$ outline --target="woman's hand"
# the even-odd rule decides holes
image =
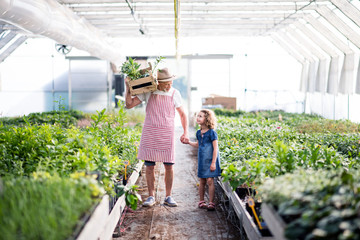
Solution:
[[[129,77],[126,77],[125,80],[126,89],[129,94],[130,94],[130,87],[129,83],[130,79]]]
[[[190,143],[189,139],[184,138],[181,142],[184,144],[189,144]]]
[[[180,137],[180,141],[183,143],[188,143],[189,142],[189,138],[187,134],[185,133]]]

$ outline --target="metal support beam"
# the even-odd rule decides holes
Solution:
[[[356,24],[360,27],[360,10],[348,1],[346,0],[331,0],[332,3],[344,14]]]
[[[319,6],[316,11],[320,14],[331,24],[341,33],[350,41],[356,46],[360,49],[360,34],[355,31],[338,16],[326,6]]]

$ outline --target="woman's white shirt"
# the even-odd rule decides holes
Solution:
[[[181,95],[179,91],[177,89],[173,88],[171,88],[168,92],[156,90],[157,91],[152,92],[152,94],[155,94],[168,96],[172,96],[173,94],[174,93],[174,96],[173,96],[175,108],[181,107],[182,103]],[[137,96],[141,101],[145,101],[147,103],[151,95],[151,92],[147,92],[149,93],[145,93],[137,95]],[[174,92],[175,91],[175,94]]]

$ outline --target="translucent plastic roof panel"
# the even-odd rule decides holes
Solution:
[[[247,0],[212,0],[202,1],[183,0],[179,1],[180,6],[179,23],[179,36],[264,36],[287,26],[295,21],[299,16],[295,13],[302,12],[310,12],[323,5],[331,5],[330,1],[320,0],[316,1],[284,0],[257,0],[253,1]],[[58,0],[59,2],[68,7],[77,14],[87,19],[90,23],[99,28],[107,34],[113,37],[140,37],[144,35],[158,37],[168,37],[174,36],[175,30],[175,25],[174,2],[178,1],[166,0]]]

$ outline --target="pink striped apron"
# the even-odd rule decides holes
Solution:
[[[146,115],[141,138],[138,154],[138,159],[156,162],[161,162],[174,163],[175,159],[174,128],[175,110],[173,97],[175,92],[170,96],[154,94],[151,94],[146,107]]]

